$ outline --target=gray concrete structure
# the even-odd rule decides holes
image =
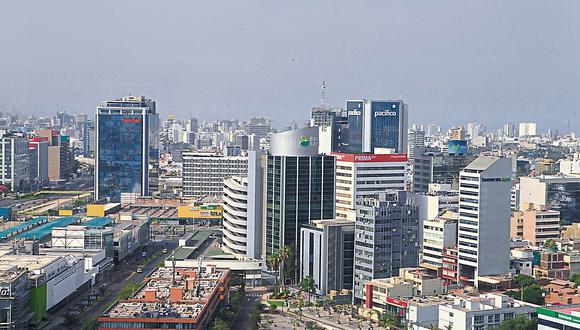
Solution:
[[[458,233],[459,267],[460,279],[465,281],[469,278],[476,286],[478,276],[508,273],[510,264],[509,249],[511,173],[511,159],[481,156],[467,166],[460,174],[460,200]]]
[[[355,225],[353,221],[345,220],[314,220],[311,225],[304,226],[301,230],[300,263],[300,278],[311,276],[317,285],[316,292],[319,296],[328,294],[330,290],[340,291],[344,289],[352,290],[353,278],[354,236],[354,231]]]
[[[354,299],[356,303],[366,299],[365,287],[365,283],[373,279],[386,278],[397,275],[400,268],[418,266],[419,226],[418,209],[414,202],[406,192],[399,192],[395,194],[381,194],[376,198],[365,197],[357,199],[356,214],[354,273]]]

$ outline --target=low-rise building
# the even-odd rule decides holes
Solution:
[[[505,295],[488,293],[475,296],[468,296],[456,297],[452,303],[439,305],[438,328],[442,329],[465,330],[483,330],[493,326],[499,326],[503,321],[514,318],[518,315],[524,315],[529,319],[536,309],[530,305],[515,300]]]
[[[142,286],[129,299],[119,301],[104,312],[102,316],[98,318],[98,330],[124,329],[126,328],[141,329],[206,329],[214,314],[224,301],[228,301],[230,273],[227,269],[218,269],[209,266],[204,269],[163,267],[159,268],[146,278]]]
[[[570,268],[567,267],[564,261],[565,253],[561,252],[555,252],[550,250],[546,250],[541,252],[540,257],[540,264],[534,267],[534,275],[537,277],[547,277],[557,279],[568,279],[570,276]]]
[[[366,298],[364,304],[366,308],[375,310],[381,312],[397,313],[404,316],[400,308],[406,308],[408,304],[404,298],[434,296],[444,294],[446,290],[444,281],[425,269],[421,268],[401,268],[399,272],[399,276],[381,279],[373,279],[365,284]]]
[[[580,304],[580,290],[575,283],[563,280],[553,280],[548,284],[542,287],[546,291],[545,300],[545,305],[561,305]]]

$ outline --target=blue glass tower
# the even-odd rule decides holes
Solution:
[[[143,196],[148,195],[149,165],[158,161],[158,151],[151,139],[156,136],[158,120],[154,102],[139,96],[129,96],[118,100],[105,102],[103,106],[98,106],[95,123],[96,139],[95,158],[95,201],[106,199],[111,202],[120,202],[121,192],[138,193]]]
[[[374,153],[376,148],[385,148],[390,149],[395,153],[407,153],[407,145],[408,107],[402,100],[389,101],[368,100],[349,100],[346,104],[346,110],[333,121],[333,132],[332,147],[334,152],[349,153],[365,153],[369,152]]]

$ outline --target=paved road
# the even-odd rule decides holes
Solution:
[[[260,302],[263,294],[268,292],[262,288],[250,288],[246,287],[246,292],[241,308],[239,309],[237,317],[234,323],[237,329],[249,329],[248,325],[250,313],[255,303]]]
[[[124,286],[132,282],[141,283],[148,274],[154,270],[159,262],[168,257],[171,251],[165,253],[161,253],[146,264],[143,268],[142,274],[135,271],[141,262],[137,256],[120,271],[116,270],[112,271],[112,278],[111,282],[105,285],[105,294],[101,299],[79,315],[79,319],[83,322],[99,316],[106,308],[116,301],[118,294]],[[44,329],[53,330],[62,330],[61,324],[64,320],[64,317],[72,306],[78,306],[86,297],[91,292],[87,291],[65,306],[51,315],[53,321]]]

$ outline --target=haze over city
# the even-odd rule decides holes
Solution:
[[[327,80],[327,104],[344,106],[346,99],[371,98],[403,98],[410,106],[410,123],[434,122],[444,127],[460,124],[462,120],[481,122],[495,129],[507,121],[535,120],[542,131],[551,128],[566,131],[569,119],[572,131],[580,128],[577,112],[580,96],[577,90],[580,85],[580,39],[575,34],[580,28],[580,4],[576,1],[432,1],[411,2],[389,1],[250,1],[218,2],[103,1],[88,3],[59,0],[32,4],[20,1],[3,1],[0,17],[2,60],[0,64],[0,109],[16,109],[22,113],[44,115],[64,110],[70,113],[92,113],[99,102],[118,95],[147,95],[157,100],[162,117],[172,114],[181,117],[196,116],[204,120],[235,117],[270,116],[278,128],[291,120],[302,122],[311,107],[320,103],[320,81]]]

